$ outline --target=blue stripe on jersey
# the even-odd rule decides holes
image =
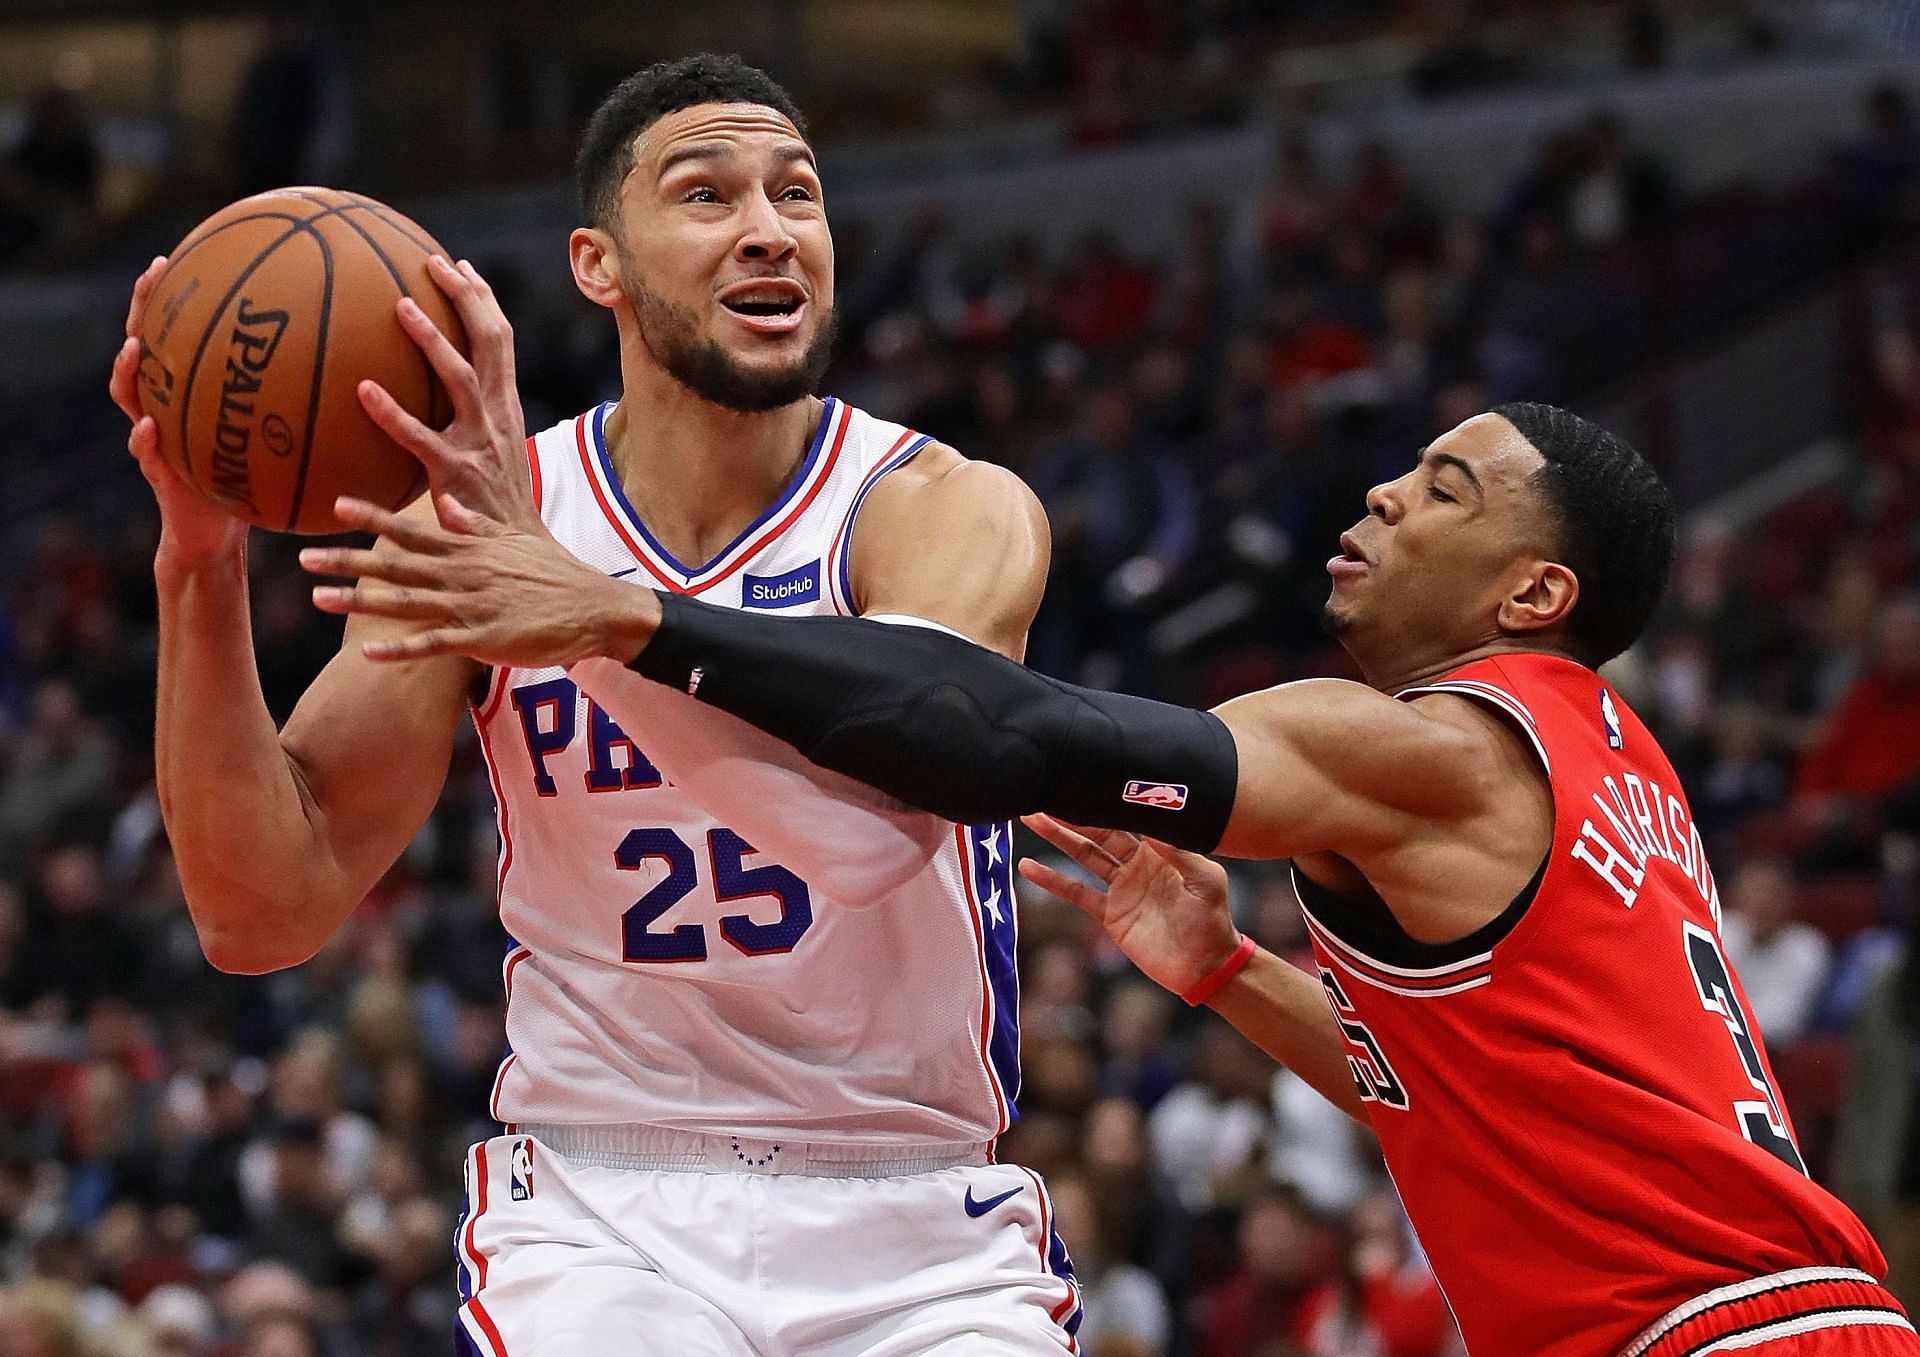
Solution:
[[[463,1188],[461,1208],[457,1218],[454,1236],[456,1267],[456,1282],[459,1298],[463,1303],[472,1297],[473,1280],[467,1266],[465,1253],[460,1241],[471,1211],[469,1194],[463,1172]],[[456,1332],[464,1336],[464,1328],[456,1318],[455,1326]]]
[[[1019,1116],[1015,1105],[1020,1089],[1019,989],[1016,965],[1017,921],[1014,900],[1011,823],[1007,822],[967,826],[967,837],[986,968],[994,1004],[994,1021],[988,1053],[994,1072],[1007,1096],[1009,1124]]]
[[[933,440],[930,435],[920,435],[890,459],[860,488],[848,510],[838,556],[832,567],[832,573],[838,576],[840,596],[850,611],[853,605],[847,575],[853,523],[867,494],[888,474],[905,464]]]
[[[488,1357],[476,1344],[467,1330],[464,1321],[457,1312],[453,1321],[454,1338],[453,1349],[454,1357]]]
[[[1058,1232],[1057,1225],[1050,1225],[1049,1232],[1047,1263],[1048,1271],[1073,1285],[1076,1303],[1071,1312],[1061,1320],[1061,1327],[1071,1336],[1076,1336],[1084,1317],[1084,1308],[1078,1301],[1077,1278],[1067,1249]]]
[[[776,500],[726,546],[703,565],[696,567],[683,565],[655,539],[628,500],[610,459],[603,432],[604,420],[613,403],[608,401],[595,409],[591,426],[593,444],[614,499],[631,526],[654,552],[681,575],[691,578],[711,569],[781,511],[806,483],[820,456],[837,404],[837,397],[824,397],[821,416],[802,465]]]

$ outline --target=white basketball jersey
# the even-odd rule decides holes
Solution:
[[[761,853],[648,763],[648,730],[619,727],[558,668],[497,670],[475,715],[499,810],[499,912],[513,943],[504,964],[509,1053],[495,1082],[491,1113],[506,1123],[639,1123],[696,1132],[863,1142],[990,1141],[1008,1126],[1017,1085],[1018,1043],[1010,825],[956,826],[918,876],[870,908],[848,909]],[[721,554],[694,569],[677,561],[648,533],[615,478],[602,435],[608,404],[529,439],[536,496],[547,528],[581,560],[612,575],[719,604],[792,616],[852,612],[846,573],[849,533],[866,491],[930,440],[829,398],[798,474],[777,500]],[[804,796],[776,813],[808,818]]]

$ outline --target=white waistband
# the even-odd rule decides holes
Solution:
[[[856,1145],[799,1141],[794,1139],[701,1134],[643,1125],[560,1125],[522,1124],[512,1133],[528,1136],[568,1160],[581,1165],[632,1170],[774,1174],[843,1178],[883,1178],[900,1177],[989,1163],[984,1142]]]
[[[1706,1310],[1729,1301],[1746,1299],[1785,1287],[1820,1281],[1854,1281],[1879,1286],[1881,1281],[1868,1273],[1856,1269],[1833,1267],[1809,1267],[1771,1274],[1715,1289],[1677,1307],[1648,1328],[1622,1353],[1620,1357],[1639,1357],[1674,1329]]]

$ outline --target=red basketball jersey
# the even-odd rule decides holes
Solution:
[[[1556,807],[1553,845],[1533,886],[1487,927],[1452,945],[1426,945],[1407,937],[1380,908],[1335,902],[1310,882],[1299,883],[1322,980],[1347,1038],[1350,1063],[1393,1176],[1474,1357],[1644,1353],[1681,1320],[1698,1332],[1721,1304],[1712,1296],[1778,1289],[1784,1298],[1813,1283],[1868,1284],[1885,1270],[1873,1238],[1841,1203],[1807,1177],[1751,1012],[1719,940],[1719,897],[1678,778],[1646,728],[1593,670],[1554,656],[1504,656],[1477,662],[1403,697],[1447,691],[1488,703],[1525,734],[1546,766]]]

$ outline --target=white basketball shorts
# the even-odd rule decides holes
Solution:
[[[1018,1166],[983,1163],[978,1147],[893,1147],[865,1150],[655,1132],[647,1128],[523,1128],[472,1147],[466,1167],[466,1202],[455,1238],[460,1297],[454,1349],[464,1357],[816,1357],[957,1357],[978,1354],[1056,1357],[1077,1352],[1080,1296],[1039,1175]]]

